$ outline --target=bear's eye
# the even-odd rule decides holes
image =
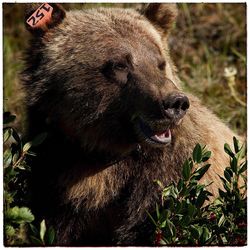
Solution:
[[[102,72],[105,76],[105,77],[111,81],[115,82],[122,83],[122,84],[127,82],[127,77],[129,72],[129,68],[128,67],[125,63],[119,62],[116,63],[111,61],[108,61],[102,68]]]
[[[114,64],[113,68],[115,69],[113,70],[119,70],[120,71],[128,69],[127,65],[122,63],[116,63],[118,64]]]
[[[167,62],[163,61],[158,64],[158,68],[162,71],[165,70],[166,64],[166,63]]]

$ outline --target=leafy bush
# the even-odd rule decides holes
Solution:
[[[245,158],[246,154],[246,147],[240,145],[236,138],[233,138],[234,142],[234,152],[227,143],[224,148],[230,159],[230,166],[225,169],[224,173],[224,177],[220,177],[224,189],[219,191],[219,196],[211,203],[206,203],[213,195],[205,188],[211,184],[205,185],[198,182],[210,167],[207,162],[211,156],[211,152],[206,150],[206,147],[197,144],[193,151],[193,156],[184,162],[182,174],[183,176],[178,183],[172,183],[165,187],[158,181],[156,182],[162,187],[161,204],[156,204],[156,211],[154,215],[149,215],[155,226],[155,234],[153,237],[153,244],[159,245],[245,245],[247,233],[247,216],[246,177],[245,173],[247,166]],[[55,233],[52,227],[47,229],[45,221],[39,222],[35,221],[35,218],[28,206],[29,202],[29,193],[27,189],[27,174],[31,171],[26,162],[27,157],[36,155],[29,150],[42,143],[47,134],[42,134],[38,136],[31,142],[23,143],[23,141],[15,129],[7,124],[14,121],[15,117],[8,112],[4,112],[4,155],[4,233],[6,245],[49,245],[54,243]],[[243,178],[244,184],[241,188],[238,185],[239,178]],[[39,228],[35,226],[40,224]]]
[[[245,158],[246,154],[246,147],[240,146],[237,139],[233,137],[234,147],[234,153],[228,144],[225,144],[224,149],[230,158],[230,166],[225,168],[224,177],[220,177],[224,189],[219,189],[219,196],[216,198],[205,188],[211,184],[205,185],[198,182],[209,168],[210,166],[207,162],[211,155],[211,152],[206,150],[206,147],[197,144],[193,151],[193,156],[184,162],[183,166],[182,177],[177,184],[172,183],[165,187],[158,181],[156,182],[162,187],[161,204],[156,204],[156,211],[153,216],[149,215],[155,226],[155,233],[153,243],[156,245],[245,245],[247,234],[247,208],[246,185],[246,177],[245,173],[247,166]],[[244,179],[244,185],[239,187],[239,178]],[[208,203],[209,199],[214,201]]]
[[[42,143],[46,136],[46,134],[40,134],[32,141],[24,144],[21,138],[16,130],[8,124],[15,120],[15,116],[8,112],[5,112],[3,120],[4,126],[3,132],[4,150],[3,156],[4,178],[4,236],[6,245],[25,245],[29,244],[40,245],[47,245],[53,243],[55,233],[52,228],[46,229],[46,225],[44,219],[40,224],[39,231],[31,222],[35,222],[35,218],[30,209],[26,206],[29,202],[29,193],[27,189],[27,176],[30,171],[30,169],[26,162],[27,156],[35,156],[35,154],[30,151],[31,148],[37,146]]]

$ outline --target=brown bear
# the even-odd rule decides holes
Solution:
[[[223,168],[228,164],[228,158],[223,151],[224,142],[231,142],[234,134],[194,96],[182,93],[175,67],[170,57],[167,41],[170,30],[177,15],[177,10],[175,4],[149,4],[142,10],[111,8],[65,11],[60,5],[50,4],[41,6],[26,25],[33,35],[26,56],[26,68],[23,74],[29,122],[29,136],[31,137],[45,131],[49,134],[47,139],[37,150],[37,155],[32,162],[32,208],[37,218],[45,219],[56,231],[56,245],[148,245],[152,229],[146,211],[152,211],[159,197],[159,191],[154,183],[156,179],[166,184],[180,179],[183,162],[189,157],[196,143],[205,144],[213,153],[211,159],[212,166],[201,181],[212,183],[210,190],[216,194],[220,181],[218,175],[223,173]],[[27,19],[40,6],[34,5],[27,7]],[[46,20],[41,21],[44,15]]]

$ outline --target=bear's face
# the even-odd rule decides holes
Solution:
[[[61,24],[48,31],[41,37],[43,46],[43,56],[46,60],[46,64],[39,65],[37,72],[46,72],[47,84],[53,87],[53,95],[61,98],[48,100],[51,106],[48,115],[53,113],[52,121],[58,124],[63,131],[70,136],[77,139],[85,148],[101,150],[107,150],[113,152],[122,152],[130,150],[138,143],[144,143],[154,146],[167,146],[171,141],[171,129],[179,124],[189,106],[189,100],[178,89],[175,84],[176,78],[173,72],[173,66],[167,52],[165,25],[167,21],[161,25],[160,21],[167,16],[160,16],[159,26],[155,25],[156,17],[161,9],[158,9],[152,19],[147,11],[142,15],[133,10],[111,9],[98,9],[100,10],[77,11],[67,12],[65,17]],[[165,9],[166,15],[171,16]]]

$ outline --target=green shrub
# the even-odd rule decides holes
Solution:
[[[240,146],[237,139],[233,137],[234,147],[234,152],[227,143],[223,148],[230,158],[230,166],[225,168],[224,177],[220,177],[223,185],[223,190],[219,188],[219,196],[215,197],[206,189],[207,185],[202,184],[198,182],[209,168],[210,166],[207,162],[211,155],[211,152],[206,150],[206,147],[197,144],[193,151],[193,156],[184,162],[183,166],[182,177],[177,184],[172,183],[164,188],[158,180],[157,183],[162,187],[161,204],[156,204],[156,210],[154,215],[149,215],[155,226],[155,233],[152,240],[154,245],[184,245],[188,246],[195,245],[245,245],[247,234],[247,208],[246,185],[246,175],[244,175],[247,167],[245,156],[246,156],[246,149],[244,145]],[[243,178],[244,182],[243,186],[239,187],[238,182],[239,178]],[[213,202],[207,202],[210,198]]]
[[[233,138],[234,146],[234,151],[226,143],[224,149],[230,158],[230,166],[225,168],[224,177],[220,177],[224,188],[223,190],[219,190],[219,197],[213,198],[213,202],[206,203],[213,195],[205,188],[211,184],[205,185],[198,182],[210,167],[207,162],[211,155],[211,152],[206,150],[206,147],[197,144],[193,151],[192,157],[185,161],[183,166],[182,177],[177,184],[173,183],[164,188],[158,180],[157,183],[162,187],[161,204],[157,204],[155,214],[149,216],[152,220],[155,226],[155,233],[152,238],[153,245],[245,245],[247,234],[247,214],[246,179],[245,173],[247,166],[245,158],[246,154],[246,147],[240,145],[236,138]],[[55,236],[53,228],[46,228],[45,221],[39,222],[35,221],[35,218],[28,206],[29,202],[29,193],[27,189],[27,175],[30,171],[27,161],[27,157],[36,156],[30,150],[44,141],[46,134],[41,134],[32,141],[24,143],[17,131],[12,127],[8,125],[16,118],[8,112],[4,112],[4,127],[3,131],[4,151],[3,157],[4,173],[4,229],[5,245],[48,245],[53,244]],[[238,184],[239,177],[244,179],[244,185],[240,188]],[[40,224],[39,228],[35,226]]]
[[[26,161],[28,156],[35,156],[35,154],[30,151],[31,148],[37,146],[43,142],[46,136],[45,133],[38,136],[31,142],[24,143],[16,130],[12,127],[8,125],[15,120],[15,116],[8,112],[5,112],[3,119],[4,126],[3,133],[4,151],[3,155],[4,187],[4,237],[5,245],[47,245],[53,243],[55,234],[53,228],[46,229],[46,225],[44,219],[40,224],[39,231],[31,222],[35,222],[35,218],[31,211],[27,206],[29,202],[29,193],[27,189],[27,174],[31,171]]]

